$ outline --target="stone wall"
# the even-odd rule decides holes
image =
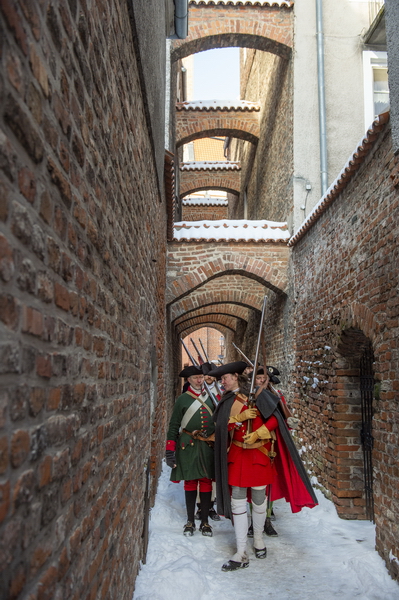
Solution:
[[[153,142],[149,132],[141,68],[145,56],[137,57],[126,1],[88,1],[35,2],[3,0],[0,11],[1,68],[0,97],[0,417],[0,587],[7,597],[38,599],[131,598],[140,561],[144,556],[144,517],[155,492],[154,479],[159,472],[166,418],[164,372],[165,207],[159,192]],[[146,471],[149,463],[153,473],[146,493]]]
[[[295,273],[295,295],[290,301],[296,320],[296,364],[292,376],[292,390],[295,396],[295,406],[301,419],[300,443],[305,450],[303,458],[313,465],[312,469],[321,487],[328,490],[342,518],[366,518],[364,483],[364,467],[361,440],[362,423],[360,365],[368,344],[373,354],[374,385],[372,407],[372,433],[374,440],[372,453],[374,510],[376,526],[376,546],[393,577],[399,577],[398,564],[389,556],[399,557],[398,498],[397,492],[399,483],[398,458],[399,409],[398,401],[399,333],[399,269],[398,228],[399,208],[398,171],[399,159],[393,155],[390,128],[386,126],[368,157],[357,161],[363,163],[344,189],[314,224],[293,247],[292,260]]]

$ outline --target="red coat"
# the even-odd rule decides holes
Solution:
[[[228,429],[233,435],[231,444],[228,452],[228,482],[230,486],[247,487],[253,487],[266,485],[274,482],[275,478],[275,468],[269,457],[257,448],[252,449],[244,448],[234,443],[236,441],[243,444],[244,436],[247,432],[247,428],[248,420],[241,424],[232,424],[228,425]],[[273,416],[266,420],[262,417],[258,410],[258,416],[252,420],[252,431],[254,431],[264,424],[270,431],[275,430],[278,426],[278,420]],[[272,445],[270,440],[259,440],[263,442],[262,447],[268,451],[270,450]],[[247,409],[247,405],[243,404],[239,413]],[[232,414],[238,414],[233,405],[232,410]]]

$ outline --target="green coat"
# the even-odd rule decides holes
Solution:
[[[185,392],[177,398],[170,421],[167,437],[168,440],[176,441],[176,468],[171,470],[171,481],[190,480],[205,478],[214,478],[214,454],[213,447],[210,447],[207,442],[194,439],[189,435],[183,432],[179,433],[182,419],[187,410],[195,400],[189,393]],[[201,406],[194,414],[185,427],[186,431],[204,430],[209,437],[214,432],[215,428],[212,416],[206,408]],[[208,396],[206,403],[213,414],[214,408],[213,402]]]

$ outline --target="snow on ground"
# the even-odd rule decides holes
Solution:
[[[182,530],[186,519],[183,484],[169,482],[170,470],[165,464],[159,482],[155,505],[151,512],[149,544],[146,563],[142,568],[137,579],[133,600],[249,600],[254,597],[260,600],[274,599],[283,600],[399,600],[399,586],[388,574],[383,561],[374,549],[374,525],[364,521],[346,521],[338,518],[334,505],[318,492],[319,506],[293,515],[284,500],[277,501],[274,506],[276,520],[273,524],[280,536],[274,539],[264,536],[268,552],[266,560],[256,559],[252,551],[252,539],[248,542],[250,561],[248,569],[227,573],[221,572],[221,566],[235,551],[234,530],[229,520],[211,521],[214,533],[212,538],[203,537],[197,529],[193,537],[183,537]]]

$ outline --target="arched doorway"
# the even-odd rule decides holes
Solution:
[[[344,507],[336,507],[342,517],[374,520],[373,477],[373,416],[375,408],[374,394],[375,384],[373,364],[374,358],[372,343],[359,328],[349,328],[342,332],[338,350],[344,360],[337,371],[337,389],[341,395],[337,397],[335,409],[335,423],[338,432],[336,436],[336,461],[337,495],[342,499],[346,500]]]

